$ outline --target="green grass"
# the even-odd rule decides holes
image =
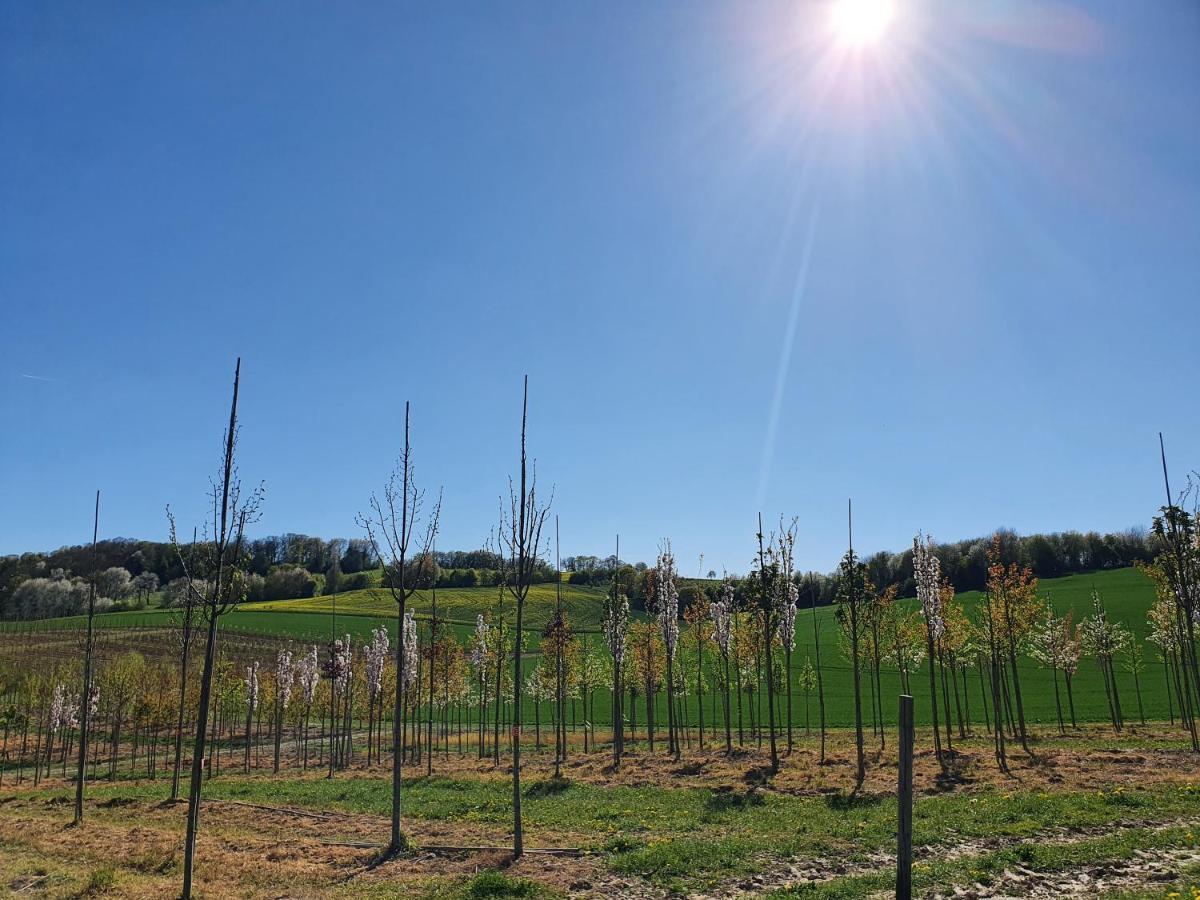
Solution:
[[[1077,621],[1091,612],[1091,587],[1100,590],[1111,617],[1127,624],[1141,640],[1147,631],[1146,612],[1155,597],[1152,582],[1134,568],[1044,580],[1039,587],[1060,614],[1073,607]],[[278,635],[304,642],[325,642],[331,633],[332,597],[242,605],[222,619],[222,629]],[[828,725],[842,728],[853,724],[853,673],[842,651],[833,608],[818,608]],[[337,597],[337,633],[350,633],[360,642],[378,625],[386,625],[395,639],[395,605],[386,591],[354,591]],[[1053,674],[1024,658],[1019,669],[1028,720],[1035,725],[1057,722]],[[1101,675],[1093,660],[1083,659],[1074,682],[1076,714],[1079,722],[1106,721],[1108,707]],[[476,613],[494,608],[498,594],[497,588],[463,588],[438,590],[439,611],[460,623],[473,623]],[[1169,716],[1163,670],[1152,647],[1145,648],[1146,670],[1141,677],[1143,706],[1148,720],[1165,720]],[[563,585],[564,601],[572,623],[586,629],[596,629],[604,592],[598,588]],[[105,629],[169,622],[169,610],[111,613],[98,618]],[[815,658],[811,615],[804,609],[797,622],[797,647],[793,656],[794,678],[807,660]],[[527,614],[534,629],[546,621],[554,605],[554,585],[546,584],[532,587]],[[901,689],[899,675],[885,666],[882,676],[885,723],[895,724],[896,698]],[[1138,718],[1134,678],[1119,665],[1117,680],[1127,721],[1135,722]],[[982,722],[983,698],[978,671],[969,672],[964,701],[974,721]],[[927,669],[912,674],[918,723],[929,723]],[[601,724],[611,721],[609,692],[602,690],[595,697],[596,718]],[[84,619],[78,617],[35,622],[37,629],[82,627]],[[793,690],[793,722],[803,725],[805,697],[797,685]],[[981,599],[979,592],[968,592],[960,596],[972,617]],[[428,614],[431,598],[423,593],[415,596],[418,615]],[[686,701],[690,721],[697,720],[696,697],[688,697]],[[460,639],[466,640],[471,624],[453,626]],[[582,637],[600,647],[601,635],[591,630]],[[711,694],[706,696],[705,719],[712,722]],[[817,705],[815,694],[811,699],[811,720],[816,723]],[[29,623],[7,623],[7,630],[29,627]],[[1067,716],[1067,698],[1060,680],[1061,701]],[[660,702],[658,719],[665,722],[665,703]],[[511,599],[507,598],[508,621],[512,622]],[[644,720],[644,709],[639,707],[638,720]],[[536,648],[536,634],[527,637]]]
[[[497,587],[445,588],[436,591],[439,614],[454,620],[473,623],[478,613],[494,610],[501,595]],[[602,618],[605,592],[602,588],[564,584],[562,588],[563,605],[569,620],[576,627],[599,628]],[[375,588],[349,592],[336,596],[338,613],[372,616],[395,617],[396,604],[387,588]],[[319,596],[307,599],[246,604],[240,610],[247,612],[298,612],[327,615],[331,612],[335,598],[330,596]],[[553,617],[556,600],[556,586],[552,584],[534,584],[530,588],[525,611],[526,621],[532,626],[543,626]],[[416,614],[429,613],[432,607],[432,592],[419,590],[409,601]],[[505,593],[501,605],[509,622],[513,621],[515,608],[511,596]]]
[[[873,855],[894,849],[896,806],[893,797],[797,796],[777,792],[569,783],[547,790],[544,781],[530,780],[522,803],[529,846],[578,846],[603,852],[608,866],[616,872],[640,877],[677,892],[703,888],[766,870],[780,860],[831,860],[870,867]],[[1191,784],[1163,784],[1118,790],[1050,793],[983,791],[918,797],[913,811],[919,885],[979,880],[1016,863],[1040,870],[1126,855],[1136,848],[1152,849],[1186,839],[1184,830],[1153,831],[1139,826],[1200,815],[1200,796]],[[390,808],[390,780],[385,777],[279,779],[258,775],[223,777],[205,784],[205,797],[386,816]],[[476,823],[495,827],[498,840],[509,834],[511,819],[510,784],[506,781],[434,777],[406,780],[404,802],[412,836],[419,846],[424,820]],[[1140,827],[1073,844],[1038,843],[1036,838],[1048,829],[1102,829],[1119,821]],[[954,860],[922,862],[922,855],[966,841],[985,840],[1008,844],[993,853]],[[886,884],[890,872],[831,881],[817,892],[821,896],[858,896]],[[95,785],[89,790],[97,801],[120,796],[155,802],[162,798],[163,784]],[[31,792],[31,796],[51,797],[55,790]]]

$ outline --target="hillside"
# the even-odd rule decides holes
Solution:
[[[395,618],[396,604],[387,588],[370,588],[333,596],[324,596],[295,600],[244,604],[238,611],[248,613],[292,613],[330,615],[336,603],[337,614]],[[511,595],[495,587],[437,589],[436,596],[440,616],[462,623],[473,623],[477,614],[495,610],[498,606],[510,614],[515,608]],[[603,612],[602,605],[605,592],[600,588],[565,584],[561,586],[563,605],[570,622],[580,628],[599,627]],[[535,584],[530,588],[525,610],[526,623],[531,627],[543,627],[553,617],[556,601],[556,590],[554,584]],[[433,592],[417,591],[409,601],[416,615],[428,614],[432,610]]]

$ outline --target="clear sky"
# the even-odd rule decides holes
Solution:
[[[8,3],[0,7],[0,554],[87,541],[94,489],[103,489],[102,535],[165,539],[168,501],[188,523],[197,517],[217,458],[235,356],[243,356],[242,475],[269,490],[258,532],[355,536],[354,515],[386,477],[402,436],[403,400],[411,399],[418,480],[446,490],[441,548],[477,548],[487,536],[516,460],[521,377],[530,374],[530,448],[561,517],[563,553],[608,553],[620,531],[623,558],[652,559],[660,538],[672,538],[682,571],[748,569],[757,513],[800,517],[799,565],[829,570],[845,547],[845,499],[854,497],[857,547],[900,550],[919,528],[949,541],[1006,526],[1026,532],[1144,525],[1162,501],[1156,432],[1163,429],[1176,475],[1200,466],[1200,296],[1200,7],[1194,2],[895,1],[892,19],[873,42],[832,30],[828,3],[289,3]]]

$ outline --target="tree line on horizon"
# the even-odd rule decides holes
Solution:
[[[116,538],[99,541],[94,554],[90,545],[67,546],[55,550],[0,557],[0,619],[25,619],[78,614],[87,601],[87,579],[95,571],[103,573],[99,595],[103,612],[144,608],[151,593],[162,590],[167,606],[180,590],[184,575],[177,555],[168,542]],[[1070,531],[1022,536],[1006,528],[988,536],[935,545],[942,572],[959,592],[985,589],[989,554],[997,537],[1003,562],[1028,566],[1041,578],[1134,566],[1154,558],[1147,530],[1136,528],[1110,533]],[[374,582],[369,575],[383,566],[370,542],[364,539],[329,539],[291,533],[248,540],[248,601],[294,599],[366,588],[377,583],[387,587],[388,571]],[[497,552],[484,548],[475,550],[433,551],[411,564],[421,570],[417,581],[440,587],[496,586],[505,564]],[[609,586],[616,570],[635,609],[644,609],[647,563],[622,561],[612,555],[563,557],[560,570],[571,585]],[[861,558],[873,583],[883,588],[894,587],[901,598],[917,595],[912,548],[897,552],[882,551]],[[798,579],[805,604],[830,605],[836,600],[836,573],[807,572]],[[554,583],[560,576],[549,560],[539,559],[532,577],[534,583]],[[689,586],[704,579],[682,579]],[[716,571],[708,572],[709,579],[716,583]]]

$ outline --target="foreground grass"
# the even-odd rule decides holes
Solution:
[[[1023,842],[988,853],[948,860],[913,864],[913,889],[917,892],[957,885],[993,885],[1002,874],[1016,869],[1030,870],[1039,874],[1051,874],[1099,863],[1113,863],[1133,859],[1139,851],[1159,852],[1196,847],[1194,834],[1188,827],[1162,829],[1131,828],[1112,835],[1062,844]],[[814,897],[829,900],[851,900],[879,891],[885,891],[894,886],[894,878],[891,872],[879,871],[864,875],[835,879],[820,883],[790,887],[767,895],[774,898],[797,897]],[[1168,892],[1156,888],[1151,891],[1142,891],[1131,896],[1164,897]]]
[[[524,808],[528,842],[534,846],[576,846],[603,853],[611,871],[640,878],[671,891],[710,887],[765,871],[786,860],[835,860],[842,865],[869,867],[894,849],[896,805],[893,797],[851,797],[841,793],[801,797],[765,790],[614,786],[536,779],[525,789]],[[987,790],[918,798],[914,814],[914,843],[926,854],[967,841],[1023,841],[1046,833],[1083,832],[1121,822],[1136,824],[1167,822],[1200,815],[1200,796],[1194,784],[1170,783],[1141,788],[1052,793]],[[379,777],[279,779],[266,776],[230,776],[205,784],[205,797],[269,805],[386,816],[390,809],[389,780]],[[506,781],[435,777],[408,779],[403,799],[413,841],[421,843],[422,821],[450,821],[492,826],[498,843],[508,840],[511,817],[511,789]],[[960,874],[976,881],[1030,852],[1037,854],[1020,864],[1037,868],[1069,853],[1065,847],[1034,845],[1023,851],[1020,844],[968,862],[921,864],[926,884]],[[90,794],[98,801],[126,800],[161,801],[162,784],[95,785]],[[848,893],[829,896],[859,896],[887,872],[846,881]],[[1097,854],[1124,852],[1125,844],[1091,841]],[[50,801],[64,790],[21,793]],[[1160,840],[1148,832],[1137,840]]]

